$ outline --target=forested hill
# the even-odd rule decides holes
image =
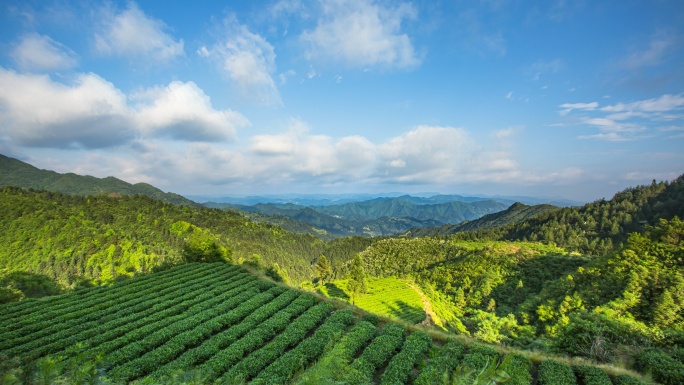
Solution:
[[[660,219],[671,219],[676,216],[680,218],[684,218],[684,175],[670,182],[665,181],[629,188],[616,194],[609,200],[599,200],[580,207],[571,207],[541,214],[532,218],[493,230],[464,232],[452,235],[461,239],[477,239],[535,241],[552,242],[569,250],[592,255],[604,255],[618,245],[624,243],[630,233],[643,231],[646,225],[657,225]]]
[[[516,202],[507,209],[496,213],[488,214],[475,220],[463,222],[455,225],[449,224],[440,226],[423,228],[413,228],[403,235],[407,236],[418,237],[442,235],[444,236],[459,232],[489,230],[515,223],[546,213],[557,211],[559,207],[547,204],[543,204],[531,206]]]
[[[325,243],[309,235],[293,234],[271,225],[255,223],[236,213],[213,209],[173,205],[139,195],[114,197],[102,195],[83,197],[51,192],[5,187],[0,189],[0,277],[19,271],[43,275],[65,286],[76,286],[84,282],[105,283],[125,277],[147,273],[161,264],[207,260],[223,260],[256,263],[295,284],[314,278],[312,263],[321,255],[327,255],[334,267],[341,265],[369,245],[369,239],[349,238]]]
[[[0,154],[0,187],[11,186],[26,188],[30,188],[83,196],[89,195],[108,194],[134,195],[138,194],[148,196],[158,200],[175,204],[197,207],[202,205],[174,193],[166,193],[157,188],[145,183],[130,184],[114,177],[98,178],[91,176],[83,176],[71,173],[61,174],[54,171],[39,169],[27,163]]]

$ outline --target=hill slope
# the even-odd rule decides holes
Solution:
[[[177,194],[164,192],[146,183],[131,184],[113,177],[99,178],[88,176],[83,176],[71,173],[63,174],[48,170],[43,170],[21,161],[0,154],[0,187],[11,186],[44,190],[82,196],[108,194],[134,195],[139,194],[148,196],[161,201],[176,204],[197,207],[201,205]]]
[[[421,330],[383,322],[372,316],[362,319],[349,309],[340,309],[311,295],[260,280],[239,266],[224,264],[195,264],[182,265],[168,270],[107,287],[85,290],[37,301],[26,301],[0,307],[0,356],[13,357],[18,367],[24,361],[57,354],[64,361],[52,360],[52,365],[44,367],[41,375],[61,376],[59,368],[88,367],[88,358],[100,355],[100,362],[104,362],[108,377],[121,384],[141,379],[143,383],[181,383],[208,384],[215,380],[219,383],[285,384],[343,383],[350,384],[435,384],[445,378],[450,383],[457,378],[456,365],[461,364],[477,372],[493,361],[502,360],[501,368],[518,384],[532,384],[533,374],[542,379],[552,378],[559,367],[569,373],[571,385],[586,372],[610,382],[608,374],[592,366],[571,368],[562,362],[546,360],[539,366],[520,354],[503,355],[493,348],[435,334],[435,339]],[[183,380],[177,373],[194,370],[194,377]]]
[[[496,213],[488,214],[475,220],[467,221],[454,225],[449,224],[435,227],[417,228],[412,229],[402,235],[416,237],[443,235],[448,235],[460,232],[490,230],[523,221],[536,216],[554,211],[559,209],[559,207],[547,204],[531,206],[516,202],[507,209]]]

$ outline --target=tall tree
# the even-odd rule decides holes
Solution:
[[[331,267],[329,262],[325,255],[321,255],[318,259],[315,267],[319,281],[322,286],[325,282],[329,280],[332,275]]]
[[[352,293],[352,304],[355,304],[356,295],[360,294],[365,293],[367,288],[366,283],[366,276],[361,256],[358,253],[354,258],[352,262],[350,273],[350,278],[347,285],[347,289]]]

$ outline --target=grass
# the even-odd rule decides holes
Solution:
[[[425,319],[426,315],[420,295],[403,280],[392,277],[387,278],[371,278],[367,280],[367,293],[358,296],[355,300],[355,305],[360,308],[379,315],[395,319],[400,319],[413,324],[419,323]],[[335,298],[351,302],[351,293],[347,289],[347,280],[337,280],[319,288],[319,293],[331,298]]]

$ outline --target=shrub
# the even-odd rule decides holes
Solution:
[[[545,359],[539,366],[539,370],[538,385],[576,385],[577,383],[574,375],[569,365],[561,362],[548,359]]]
[[[511,379],[507,384],[512,385],[530,385],[532,382],[532,378],[530,371],[532,364],[530,360],[526,357],[518,354],[508,354],[500,368],[510,375]]]
[[[638,371],[646,373],[650,372],[654,380],[665,385],[670,385],[681,384],[684,377],[684,365],[661,350],[655,349],[647,349],[636,355],[635,367]]]
[[[602,370],[596,367],[584,365],[579,365],[571,367],[578,379],[585,385],[611,385],[610,379],[606,373]]]
[[[645,385],[644,383],[640,381],[636,378],[632,376],[624,374],[620,374],[622,375],[618,375],[613,378],[613,385]]]

